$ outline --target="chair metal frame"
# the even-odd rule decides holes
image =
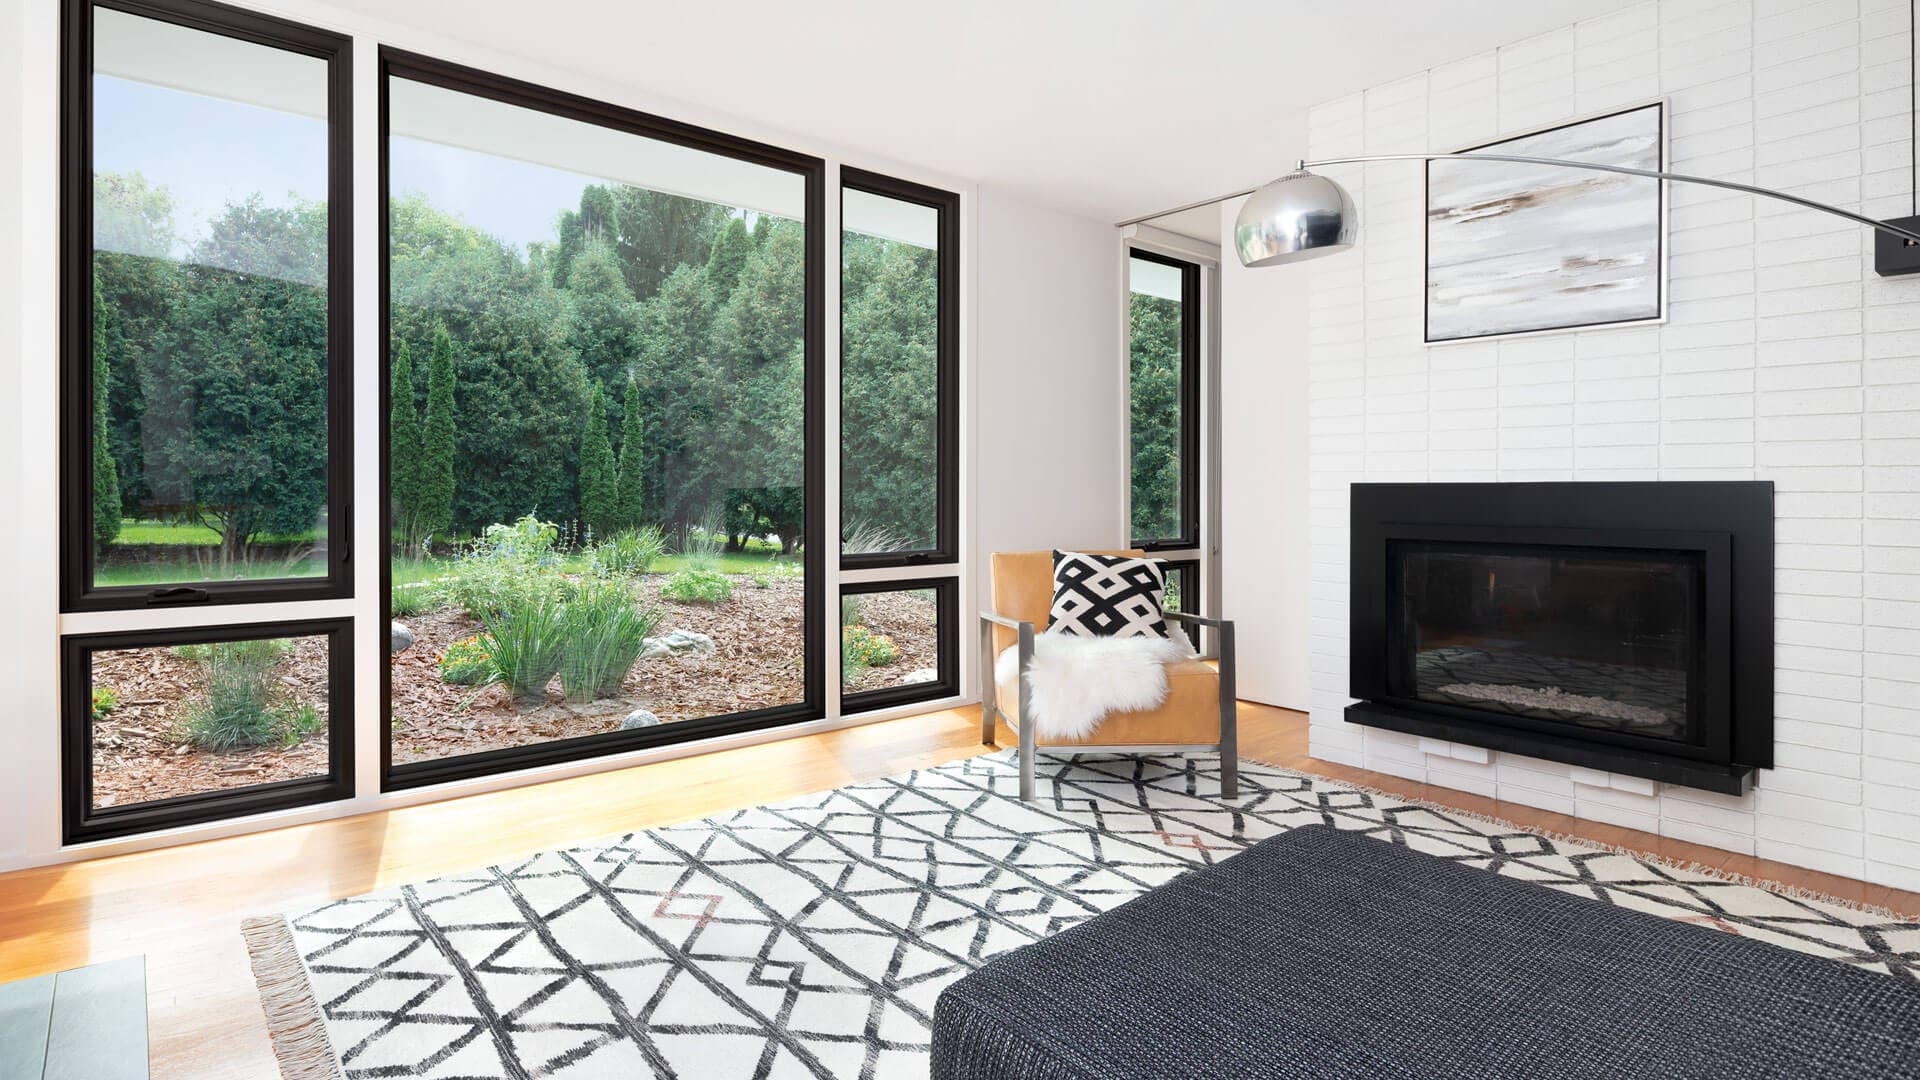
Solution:
[[[1017,620],[984,610],[979,613],[983,744],[995,745],[995,719],[1007,720],[1018,733],[1019,788],[1021,801],[1032,801],[1035,793],[1035,757],[1037,749],[1031,709],[1032,696],[1029,669],[1034,653],[1035,627],[1031,621]],[[1223,798],[1238,798],[1236,653],[1233,621],[1170,611],[1164,613],[1167,620],[1212,628],[1216,651],[1200,655],[1199,660],[1218,660],[1220,741],[1213,744],[1076,744],[1051,749],[1073,752],[1121,753],[1125,754],[1217,752],[1221,758],[1221,787]],[[994,633],[996,626],[1016,631],[1018,656],[1018,724],[999,708]]]

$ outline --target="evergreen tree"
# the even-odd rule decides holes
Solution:
[[[579,499],[582,521],[596,537],[609,535],[615,528],[617,489],[614,458],[608,435],[605,394],[596,383],[590,394],[587,420],[580,447],[579,462]]]
[[[567,344],[585,368],[591,384],[609,387],[621,386],[631,379],[640,349],[641,308],[628,287],[612,247],[604,242],[589,243],[574,257],[565,293],[568,302]],[[608,395],[609,432],[622,423],[622,402]]]
[[[423,534],[419,526],[421,507],[421,428],[416,403],[409,346],[400,340],[394,350],[390,374],[389,454],[389,473],[394,522],[401,530],[406,555],[417,555]]]
[[[639,369],[640,403],[646,437],[643,447],[644,505],[650,520],[676,526],[699,520],[718,504],[723,491],[722,462],[724,372],[714,360],[712,340],[717,308],[702,269],[684,266],[668,277],[654,296],[642,304]]]
[[[422,541],[434,533],[447,529],[453,522],[456,451],[455,397],[456,377],[451,339],[444,325],[437,329],[429,362],[426,413],[420,436],[420,454],[417,476],[419,499],[418,527]]]
[[[638,383],[629,380],[624,396],[621,445],[619,453],[617,489],[614,515],[616,528],[636,528],[643,523],[644,503],[643,489],[645,466],[642,417]]]
[[[723,371],[716,427],[719,441],[704,448],[705,455],[719,459],[729,532],[778,533],[786,552],[798,541],[803,522],[804,428],[802,415],[805,307],[804,228],[763,217],[760,228],[770,231],[767,239],[748,259],[738,284],[717,319],[713,338]]]
[[[118,535],[121,527],[122,509],[117,467],[112,451],[112,436],[109,405],[110,370],[105,356],[101,290],[96,276],[94,283],[94,303],[95,317],[93,371],[92,490],[93,537],[97,549],[103,553]]]
[[[842,304],[842,529],[860,531],[875,540],[885,536],[909,548],[928,548],[936,544],[936,485],[938,450],[938,266],[934,251],[870,237],[848,236]]]
[[[732,218],[716,240],[706,264],[708,283],[716,297],[723,299],[731,294],[748,259],[754,249],[754,241],[743,218]]]
[[[532,511],[549,521],[573,521],[578,515],[578,448],[589,383],[566,337],[568,319],[564,294],[531,269],[513,248],[422,202],[393,217],[392,317],[395,334],[424,356],[443,325],[448,334],[455,385],[451,430],[456,431],[452,531],[475,534],[494,523],[511,522]]]
[[[228,206],[184,261],[165,327],[141,354],[143,474],[149,498],[220,533],[219,573],[233,574],[252,557],[252,547],[263,535],[307,533],[323,518],[328,493],[328,299],[324,287],[326,259],[326,205],[317,202],[272,208],[255,199]]]

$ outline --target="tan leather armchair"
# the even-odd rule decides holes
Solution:
[[[1232,622],[1167,611],[1168,620],[1213,627],[1215,653],[1168,663],[1169,693],[1158,709],[1110,714],[1087,738],[1038,740],[1032,721],[1027,671],[1032,658],[1036,629],[1047,626],[1053,596],[1052,551],[994,553],[991,558],[991,591],[993,610],[980,612],[983,743],[1004,746],[1003,737],[1019,746],[1020,798],[1031,801],[1035,790],[1034,761],[1037,746],[1124,753],[1217,752],[1221,757],[1222,796],[1238,796],[1234,634]],[[1019,649],[1017,675],[1002,686],[995,679],[995,660],[1007,648]],[[1142,551],[1094,551],[1098,554],[1141,556]],[[999,705],[1003,700],[1013,708],[1011,715]]]

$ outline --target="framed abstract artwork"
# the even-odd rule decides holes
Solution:
[[[1665,169],[1664,103],[1655,102],[1503,139],[1427,163],[1425,239],[1425,340],[1430,343],[1659,322],[1665,318],[1666,201],[1662,183],[1656,179],[1543,165],[1463,162],[1457,158],[1486,153],[1580,160],[1652,170]]]

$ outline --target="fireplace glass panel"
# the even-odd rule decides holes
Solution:
[[[1396,694],[1424,701],[1531,719],[1681,742],[1695,741],[1704,561],[1702,553],[1415,542],[1390,543],[1391,577],[1400,597],[1394,677]]]

